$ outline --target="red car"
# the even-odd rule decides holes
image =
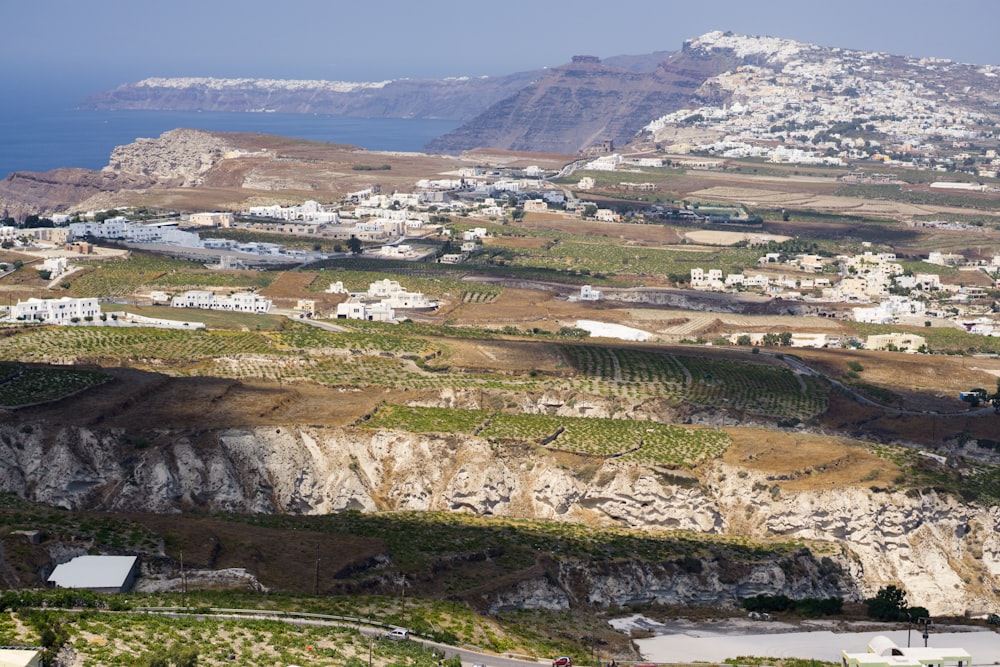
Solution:
[[[567,656],[559,657],[552,662],[552,667],[572,667],[572,659]]]

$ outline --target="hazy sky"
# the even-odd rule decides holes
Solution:
[[[494,75],[564,64],[576,53],[602,57],[679,49],[683,40],[716,29],[748,34],[777,36],[826,45],[920,56],[935,56],[968,62],[1000,64],[1000,0],[574,0],[272,0],[3,0],[0,10],[0,77],[6,81],[9,100],[13,80],[81,94],[150,76],[185,76],[315,78],[351,81],[470,75]]]

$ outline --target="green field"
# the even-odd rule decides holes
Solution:
[[[0,368],[0,406],[13,407],[45,402],[59,399],[108,381],[110,377],[100,372],[74,369],[41,368],[2,364]]]
[[[81,297],[123,298],[130,297],[138,288],[171,289],[206,287],[230,287],[242,289],[267,286],[274,279],[273,273],[254,271],[213,271],[198,263],[139,252],[131,252],[128,257],[85,261],[80,263],[89,269],[82,274],[72,274],[66,278],[72,296]]]
[[[362,423],[363,427],[401,430],[418,433],[474,433],[498,444],[524,444],[543,445],[551,449],[604,458],[618,458],[650,465],[690,466],[705,459],[719,456],[732,441],[726,433],[712,429],[683,427],[655,422],[620,419],[569,417],[540,414],[524,414],[490,413],[483,410],[466,410],[392,405],[382,407],[368,420]]]

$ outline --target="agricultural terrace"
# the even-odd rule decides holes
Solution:
[[[67,277],[71,294],[77,297],[124,298],[132,295],[139,288],[166,288],[229,287],[240,289],[266,286],[273,279],[273,274],[256,271],[213,271],[198,263],[139,252],[131,252],[128,257],[75,262],[87,267],[84,273],[73,274]]]
[[[566,345],[562,348],[576,375],[572,380],[574,387],[592,394],[615,395],[625,398],[664,397],[672,400],[727,407],[769,416],[808,419],[827,410],[827,388],[814,378],[797,375],[788,369],[761,363],[743,362],[627,347],[615,348],[581,345]]]
[[[648,421],[621,419],[566,417],[538,414],[523,414],[489,413],[483,410],[468,410],[390,405],[381,407],[362,425],[367,428],[384,428],[420,433],[462,433],[477,434],[495,443],[528,443],[547,446],[552,449],[605,458],[618,457],[622,460],[651,465],[692,466],[700,461],[721,455],[732,441],[726,433],[711,428],[691,428]]]
[[[827,409],[827,388],[819,381],[778,366],[623,346],[619,348],[563,344],[558,348],[565,358],[566,370],[553,373],[495,371],[490,368],[475,370],[450,367],[449,336],[471,335],[456,328],[411,324],[394,327],[359,321],[351,332],[331,332],[288,320],[277,330],[178,330],[113,327],[29,327],[0,338],[0,360],[66,364],[87,363],[119,365],[123,359],[132,366],[180,376],[213,376],[237,379],[264,379],[279,382],[309,381],[329,386],[388,387],[436,391],[459,388],[503,392],[534,392],[551,390],[605,397],[633,404],[653,398],[725,407],[773,417],[807,420]]]
[[[66,369],[25,367],[18,365],[1,364],[0,369],[0,406],[9,407],[20,406],[56,400],[94,386],[102,384],[110,379],[107,375],[94,371]]]

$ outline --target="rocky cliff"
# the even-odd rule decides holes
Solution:
[[[115,148],[106,167],[99,171],[80,169],[59,169],[46,172],[15,172],[0,181],[0,209],[15,218],[38,213],[57,213],[75,210],[85,202],[94,201],[96,209],[103,206],[97,199],[117,193],[160,187],[192,187],[201,184],[206,173],[221,160],[232,147],[224,135],[197,130],[177,129],[166,132],[157,138],[139,138],[135,142]],[[115,206],[113,198],[102,207]]]
[[[471,118],[494,103],[513,94],[539,76],[537,70],[496,77],[461,77],[417,80],[405,79],[375,82],[352,82],[313,80],[232,79],[212,78],[150,78],[91,95],[80,105],[83,109],[196,110],[239,112],[259,111],[395,118],[460,119]]]
[[[547,71],[544,76],[510,97],[498,102],[464,125],[428,144],[428,151],[455,152],[481,147],[571,154],[602,141],[610,140],[617,144],[629,143],[650,119],[701,100],[695,100],[697,90],[708,78],[725,70],[733,62],[731,58],[714,54],[679,53],[671,56],[652,71],[630,71],[590,58],[582,57],[569,64]]]
[[[348,427],[298,425],[148,433],[155,446],[133,447],[121,430],[76,425],[0,425],[0,490],[61,507],[167,513],[184,511],[319,514],[349,510],[437,510],[655,529],[668,528],[721,537],[771,537],[823,546],[787,559],[744,563],[738,567],[708,559],[686,570],[677,564],[638,562],[596,567],[591,563],[555,563],[546,572],[491,593],[494,607],[624,603],[641,597],[667,603],[730,603],[739,596],[781,592],[790,595],[864,597],[888,583],[903,583],[911,601],[939,614],[983,609],[997,602],[996,577],[1000,575],[999,508],[972,506],[936,492],[882,492],[861,486],[780,487],[767,473],[716,460],[689,476],[606,460],[586,460],[528,447],[499,447],[474,436],[426,435]]]

